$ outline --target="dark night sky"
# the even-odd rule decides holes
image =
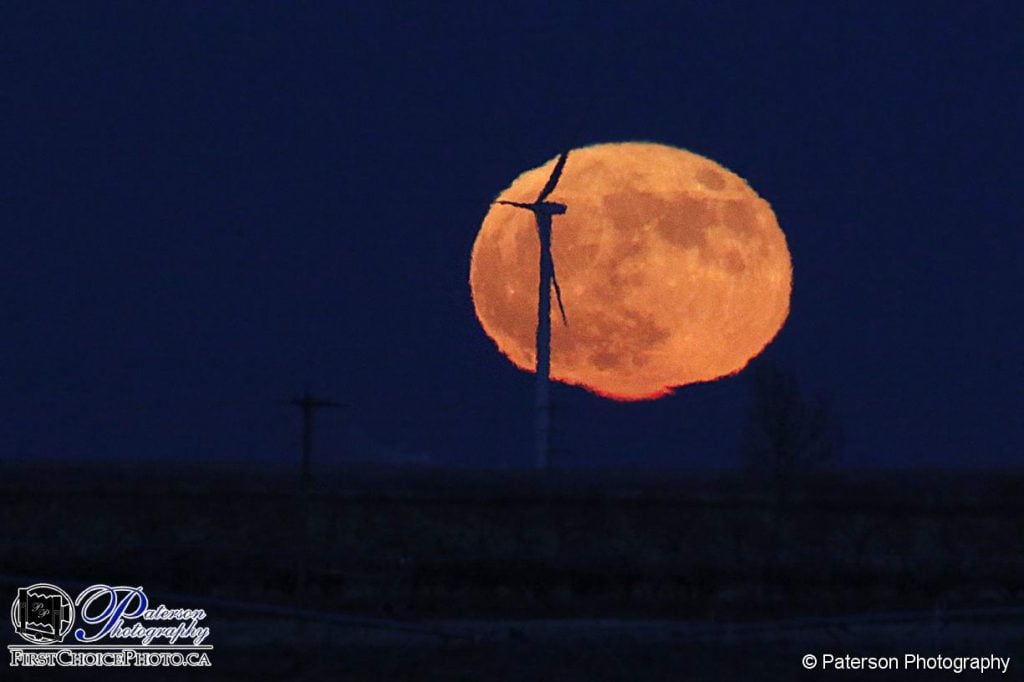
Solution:
[[[531,378],[506,362],[476,323],[467,286],[469,250],[489,201],[519,172],[549,159],[579,130],[579,141],[653,140],[693,149],[740,173],[774,206],[794,257],[794,291],[790,321],[764,356],[797,372],[807,390],[829,392],[845,430],[850,466],[1016,466],[1024,449],[1021,252],[1022,17],[1015,3],[876,3],[840,8],[838,3],[706,3],[715,10],[652,9],[640,5],[485,3],[388,8],[377,3],[175,3],[5,3],[0,12],[3,226],[0,361],[0,454],[6,457],[288,459],[297,449],[298,416],[275,402],[308,388],[354,404],[322,419],[318,445],[323,459],[389,461],[429,453],[438,464],[521,465],[529,463]],[[567,387],[556,390],[559,458],[566,464],[702,467],[732,464],[746,406],[743,376],[693,388],[656,403],[617,405]]]

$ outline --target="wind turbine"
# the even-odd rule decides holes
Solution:
[[[541,469],[547,468],[549,461],[550,437],[550,360],[551,325],[550,321],[551,289],[554,285],[558,305],[564,325],[568,324],[559,286],[555,274],[553,258],[551,250],[553,216],[566,213],[567,205],[546,200],[556,187],[565,166],[569,152],[565,150],[559,157],[547,182],[534,202],[527,203],[499,200],[493,203],[511,206],[531,211],[535,216],[540,245],[540,272],[536,345],[535,443],[536,451],[536,466]]]

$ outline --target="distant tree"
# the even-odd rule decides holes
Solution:
[[[743,446],[743,454],[749,468],[768,479],[777,505],[781,506],[787,504],[797,481],[809,473],[833,464],[839,457],[841,446],[841,437],[828,402],[822,397],[810,399],[804,396],[795,375],[781,368],[770,364],[760,364],[750,369],[751,409]]]

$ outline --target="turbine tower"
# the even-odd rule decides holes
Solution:
[[[553,216],[566,213],[568,207],[564,204],[546,201],[557,185],[566,163],[569,150],[560,155],[547,182],[534,202],[527,203],[499,200],[493,203],[511,206],[531,211],[535,216],[540,245],[540,272],[536,345],[535,447],[536,451],[536,466],[541,469],[547,468],[550,458],[550,358],[551,328],[550,315],[552,286],[554,287],[558,305],[564,325],[568,324],[555,271],[551,249]]]

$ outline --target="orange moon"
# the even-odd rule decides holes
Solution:
[[[788,316],[792,278],[791,260],[784,235],[769,204],[739,176],[707,158],[685,150],[659,144],[630,142],[595,145],[571,151],[559,184],[547,200],[567,204],[567,212],[553,218],[552,253],[568,321],[564,326],[552,295],[551,378],[618,400],[646,400],[668,395],[675,387],[712,380],[738,372],[776,336]],[[533,213],[510,206],[492,205],[476,238],[470,263],[470,284],[475,311],[485,332],[517,367],[532,372],[535,368],[540,245]],[[556,163],[555,159],[521,174],[499,197],[505,201],[534,202]]]

